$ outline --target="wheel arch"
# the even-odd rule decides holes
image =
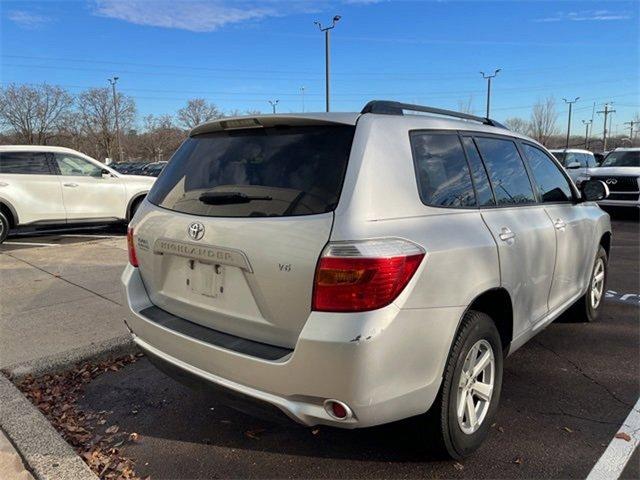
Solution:
[[[610,255],[611,239],[611,232],[607,231],[602,234],[602,235],[599,242],[599,245],[603,247],[607,255],[607,259]]]
[[[503,347],[503,352],[505,357],[508,355],[511,343],[513,339],[513,305],[511,297],[507,290],[502,287],[495,287],[487,290],[477,295],[470,303],[463,314],[462,319],[469,310],[482,312],[488,315],[493,320],[500,335]]]
[[[144,199],[150,191],[142,191],[144,192],[139,192],[132,196],[127,205],[126,213],[126,217],[127,221],[131,220],[132,214],[131,216],[132,209],[136,204],[144,200]]]
[[[0,209],[7,217],[12,228],[16,227],[19,223],[19,217],[16,210],[11,203],[4,199],[5,198],[0,197]]]

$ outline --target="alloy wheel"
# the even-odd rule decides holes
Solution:
[[[494,388],[495,378],[495,358],[493,350],[489,342],[483,339],[475,343],[469,351],[465,359],[460,376],[456,402],[458,423],[462,431],[469,436],[479,429],[487,414],[490,406]]]
[[[605,273],[605,269],[604,262],[602,258],[598,258],[596,264],[594,268],[593,275],[591,281],[590,295],[591,305],[594,310],[598,308],[602,298],[604,287]]]

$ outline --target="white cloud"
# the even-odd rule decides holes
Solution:
[[[295,4],[291,2],[267,2],[216,0],[212,1],[192,0],[158,0],[154,1],[142,0],[96,0],[94,11],[95,15],[121,20],[140,25],[180,29],[196,32],[207,32],[214,31],[227,25],[252,20],[257,20],[268,17],[280,16],[290,13]]]
[[[553,22],[582,21],[612,21],[627,20],[632,18],[631,14],[626,12],[614,12],[606,10],[590,10],[592,11],[566,12],[557,12],[556,14],[546,17],[535,19],[536,22]]]
[[[51,19],[47,17],[37,14],[32,13],[22,10],[12,10],[7,13],[7,18],[19,26],[26,29],[36,29],[51,21]]]

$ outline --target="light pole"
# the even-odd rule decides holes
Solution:
[[[487,89],[486,112],[486,117],[489,118],[490,114],[490,109],[491,87],[491,83],[492,79],[496,77],[497,75],[501,70],[502,69],[496,69],[493,74],[485,74],[484,72],[480,72],[484,79],[487,79]]]
[[[325,33],[325,84],[326,106],[326,112],[330,112],[330,31],[334,28],[336,23],[341,19],[341,15],[335,15],[332,20],[331,25],[323,27],[321,23],[317,21],[313,23],[317,25],[320,31]]]
[[[564,102],[569,105],[568,122],[567,132],[566,139],[566,143],[565,148],[569,148],[569,144],[571,125],[572,109],[572,105],[578,101],[580,97],[575,97],[574,101],[570,101],[564,98],[563,99]]]
[[[271,104],[274,115],[276,112],[276,107],[279,102],[279,100],[277,99],[273,101],[271,100],[267,101]]]
[[[582,122],[585,126],[585,149],[588,149],[589,147],[589,133],[590,125],[592,124],[593,120],[587,120],[589,121],[583,120],[582,121]]]
[[[119,112],[117,99],[116,88],[116,84],[119,78],[115,76],[113,78],[109,78],[108,80],[112,87],[115,119],[116,139],[118,147],[119,157],[120,162],[124,161],[123,160],[123,153],[120,136],[119,121]]]
[[[300,88],[302,99],[302,113],[306,112],[305,111],[305,88],[306,87],[302,86]]]

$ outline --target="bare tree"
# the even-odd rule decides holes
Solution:
[[[186,132],[175,125],[171,115],[162,115],[156,116],[151,114],[143,117],[143,126],[144,132],[138,136],[137,141],[138,152],[145,160],[166,160],[174,153],[186,136]]]
[[[470,95],[467,100],[461,100],[463,99],[458,100],[458,111],[464,113],[470,114],[474,114],[473,100],[473,95]]]
[[[206,121],[222,117],[223,115],[216,105],[212,103],[208,103],[204,98],[189,99],[186,106],[177,111],[177,116],[181,125],[188,129],[190,129]]]
[[[97,158],[103,158],[107,156],[114,156],[116,144],[115,111],[112,93],[111,89],[106,87],[90,89],[81,93],[78,99],[78,110],[82,124],[83,132],[92,143],[92,154]],[[129,131],[135,119],[136,111],[135,103],[133,99],[119,92],[116,97],[117,102],[120,127],[122,131]]]
[[[556,123],[558,116],[555,100],[553,97],[547,97],[544,101],[540,100],[533,106],[530,124],[530,135],[545,146],[551,136],[557,133]]]
[[[531,130],[531,126],[529,122],[521,118],[516,117],[512,117],[505,120],[504,125],[512,131],[522,134],[529,134],[530,130]]]
[[[15,132],[16,141],[28,144],[46,144],[59,127],[62,119],[69,111],[73,104],[73,98],[68,92],[60,87],[45,84],[35,86],[11,84],[0,89],[0,122],[7,128],[11,129]]]

